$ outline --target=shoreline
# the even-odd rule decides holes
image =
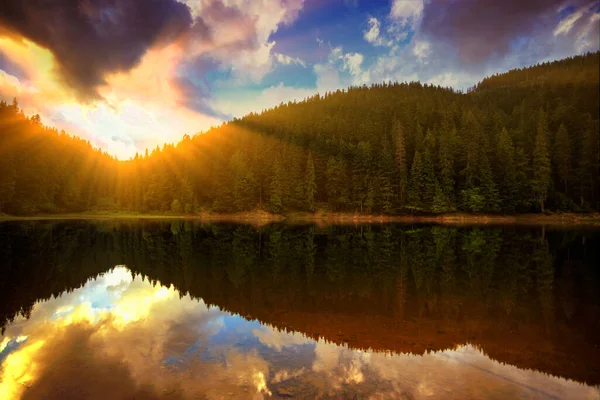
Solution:
[[[498,215],[458,213],[434,215],[380,215],[345,213],[326,213],[321,211],[314,213],[301,212],[282,214],[274,214],[264,211],[252,211],[236,213],[214,213],[204,212],[196,214],[150,214],[86,212],[80,213],[48,214],[28,216],[17,216],[0,214],[0,222],[11,221],[80,220],[126,220],[130,219],[159,220],[178,219],[214,222],[249,223],[255,225],[263,225],[280,222],[285,223],[313,223],[319,225],[376,224],[391,223],[455,225],[541,225],[562,226],[577,225],[600,226],[600,213],[590,214],[561,213],[548,215],[534,214]]]

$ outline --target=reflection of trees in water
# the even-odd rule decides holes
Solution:
[[[28,315],[34,302],[79,287],[89,278],[118,264],[123,264],[155,283],[172,284],[181,291],[247,317],[258,318],[276,326],[343,342],[347,336],[337,337],[338,331],[353,337],[351,345],[387,350],[419,352],[429,347],[450,346],[468,341],[484,343],[490,338],[503,345],[508,338],[520,341],[548,340],[560,346],[598,344],[599,298],[599,272],[592,267],[600,262],[598,251],[599,234],[586,232],[540,232],[535,229],[384,226],[332,226],[321,229],[313,226],[267,226],[257,230],[248,226],[218,225],[203,226],[194,222],[177,220],[172,222],[48,223],[5,223],[0,225],[1,293],[0,317],[7,322],[17,313]],[[417,344],[409,345],[411,335],[421,335]]]

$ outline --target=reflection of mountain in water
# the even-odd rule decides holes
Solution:
[[[429,350],[447,349],[466,342],[475,344],[493,358],[503,362],[593,384],[600,384],[600,257],[598,232],[546,232],[533,230],[389,226],[337,227],[326,228],[269,226],[259,231],[247,226],[217,225],[203,227],[190,222],[179,221],[155,223],[5,223],[0,225],[0,318],[9,321],[18,311],[26,315],[36,301],[80,286],[89,278],[118,264],[126,264],[133,272],[175,287],[179,290],[247,318],[255,318],[284,330],[292,330],[354,348],[421,354]]]

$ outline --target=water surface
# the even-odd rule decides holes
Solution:
[[[0,399],[73,398],[112,399],[277,398],[555,398],[600,399],[600,232],[587,230],[552,231],[535,228],[486,228],[392,225],[329,227],[272,225],[258,229],[241,225],[205,225],[188,221],[66,222],[0,223],[0,326]]]

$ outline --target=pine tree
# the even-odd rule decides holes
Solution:
[[[371,181],[370,173],[371,155],[371,149],[368,142],[361,141],[358,144],[354,152],[353,162],[352,166],[353,176],[352,182],[353,196],[355,203],[358,207],[361,213],[363,212],[363,207],[369,194],[369,188]]]
[[[12,156],[9,154],[0,154],[0,175],[0,212],[4,212],[7,204],[10,203],[15,193],[16,179],[16,171]]]
[[[271,177],[269,188],[269,207],[272,212],[276,213],[280,213],[283,209],[283,171],[281,167],[278,159],[276,159],[273,166],[273,171]]]
[[[399,175],[399,195],[400,205],[403,206],[406,201],[406,194],[408,183],[408,169],[406,147],[406,142],[404,129],[402,125],[399,121],[395,121],[393,130],[395,134],[396,144],[395,160]]]
[[[331,156],[327,163],[326,175],[327,179],[327,190],[328,202],[334,209],[339,210],[343,209],[349,202],[348,195],[348,186],[346,168],[346,164],[341,156],[336,157]]]
[[[533,156],[533,169],[532,190],[536,200],[539,203],[542,214],[544,211],[544,207],[547,196],[550,183],[551,174],[551,170],[547,136],[548,136],[548,125],[546,113],[541,109],[538,114],[537,129],[535,139],[535,144]]]
[[[424,207],[427,209],[431,208],[436,193],[437,181],[435,174],[432,152],[433,148],[428,147],[422,157],[422,171],[421,192],[421,196]]]
[[[232,157],[230,161],[230,166],[233,177],[233,197],[235,206],[238,211],[252,210],[256,203],[256,195],[258,186],[253,174],[249,168],[246,159],[246,155],[240,151],[237,151]]]
[[[394,191],[392,175],[395,170],[394,159],[390,143],[388,138],[385,135],[382,142],[382,147],[381,154],[378,158],[377,163],[377,189],[376,202],[381,212],[388,214],[392,212],[394,201]]]
[[[522,148],[517,148],[515,152],[516,189],[515,204],[516,209],[523,212],[529,211],[533,201],[530,195],[532,184],[530,179],[531,173],[530,159],[527,156],[525,152]]]
[[[516,207],[517,185],[517,173],[515,167],[515,151],[511,136],[505,128],[502,128],[497,140],[496,151],[497,156],[496,161],[497,180],[499,183],[499,190],[502,210],[506,212],[513,212]]]
[[[579,157],[579,180],[580,204],[584,205],[586,197],[597,210],[599,206],[597,203],[599,194],[600,164],[600,130],[598,126],[598,120],[593,121],[588,114],[585,123],[585,129],[583,135],[581,149]]]
[[[317,192],[317,188],[315,178],[315,171],[312,153],[309,152],[307,160],[304,182],[304,206],[308,211],[315,212],[315,196]]]
[[[452,126],[449,131],[443,132],[440,138],[438,159],[440,167],[439,176],[439,188],[440,194],[436,189],[437,207],[437,212],[450,211],[455,210],[454,201],[455,180],[454,163],[454,151],[453,147],[456,139],[456,129]]]
[[[432,211],[436,213],[441,213],[451,211],[452,207],[448,198],[446,194],[438,183],[435,187],[435,196],[433,202]]]
[[[194,206],[194,195],[192,187],[191,180],[187,177],[181,180],[180,188],[181,187],[180,191],[180,195],[179,197],[182,209],[187,213],[193,212]]]
[[[571,167],[572,146],[569,134],[564,124],[561,124],[555,138],[554,149],[554,155],[553,159],[558,176],[563,184],[565,194],[568,194],[568,186],[569,174]]]

